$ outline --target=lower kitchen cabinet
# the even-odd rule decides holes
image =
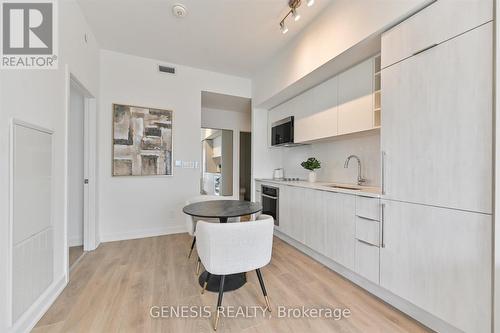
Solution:
[[[327,257],[352,270],[355,268],[355,196],[351,195],[336,193],[324,192],[324,204],[326,208],[326,243],[325,245],[326,249],[325,253]]]
[[[380,251],[379,247],[370,243],[366,242],[362,240],[356,240],[356,250],[355,269],[356,273],[373,282],[379,285],[379,259]]]
[[[301,204],[305,213],[303,217],[304,227],[304,241],[305,245],[321,254],[325,254],[326,249],[325,244],[326,239],[325,235],[326,229],[326,210],[324,198],[328,193],[320,191],[308,189],[305,195],[302,199]]]
[[[490,332],[491,324],[491,287],[492,243],[491,239],[492,227],[492,219],[490,215],[384,200],[384,211],[382,225],[382,230],[385,247],[380,247],[380,285],[388,290],[465,332]]]

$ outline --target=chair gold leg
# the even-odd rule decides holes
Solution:
[[[205,282],[201,292],[201,294],[205,294],[204,293],[207,287],[208,283],[209,282]]]
[[[199,275],[200,268],[200,264],[201,262],[198,258],[196,270],[196,275]]]
[[[269,300],[268,296],[266,294],[265,298],[267,309],[269,312],[273,312],[272,311]]]
[[[216,313],[216,315],[214,325],[214,331],[216,331],[218,326],[219,319],[220,313],[220,308],[217,308]]]
[[[193,248],[191,248],[188,255],[188,260],[191,256],[193,251]]]

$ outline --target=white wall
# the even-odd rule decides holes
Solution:
[[[297,36],[281,50],[264,66],[254,76],[252,80],[253,99],[254,105],[258,106],[284,89],[371,35],[384,29],[388,26],[398,21],[408,13],[428,2],[427,0],[382,0],[376,1],[354,0],[334,0],[329,7]]]
[[[59,287],[64,286],[67,267],[65,241],[66,230],[64,223],[65,219],[66,157],[66,137],[67,77],[65,71],[66,64],[85,86],[97,96],[98,92],[98,46],[84,19],[76,2],[72,0],[59,1],[59,70],[16,70],[0,71],[0,221],[0,275],[0,332],[10,331],[9,325],[7,297],[9,293],[8,276],[8,265],[9,245],[8,241],[9,227],[8,223],[9,205],[9,119],[15,117],[54,130],[54,176],[53,224],[54,228],[54,282],[44,295],[39,299],[39,303],[21,318],[13,331],[23,331],[33,326]],[[83,42],[83,32],[88,33],[88,43]]]
[[[362,168],[362,175],[367,181],[366,185],[375,186],[380,186],[380,131],[370,131],[372,132],[360,133],[338,137],[335,141],[329,142],[315,143],[310,145],[288,148],[284,147],[272,148],[282,150],[281,167],[285,168],[285,177],[298,177],[302,179],[307,179],[308,171],[301,167],[300,163],[310,157],[316,157],[321,163],[321,169],[317,170],[317,175],[318,181],[327,181],[345,183],[356,184],[357,180],[357,164],[355,160],[350,161],[348,169],[344,169],[344,164],[347,157],[352,154],[356,155],[361,158]]]
[[[70,91],[70,104],[69,115],[68,138],[68,231],[68,240],[69,246],[83,245],[83,223],[84,195],[83,197],[84,185],[83,183],[84,175],[84,95],[72,83]]]
[[[98,155],[99,199],[99,222],[102,241],[155,235],[184,231],[182,208],[187,198],[198,195],[200,187],[200,169],[190,169],[174,168],[172,177],[111,177],[112,149],[112,103],[117,103],[174,110],[173,122],[173,160],[196,161],[200,162],[201,156],[200,134],[201,122],[201,90],[249,98],[251,93],[250,80],[182,66],[175,65],[178,72],[174,75],[159,73],[157,69],[159,61],[107,51],[101,51],[101,98],[98,133],[99,147]]]
[[[239,197],[239,166],[240,160],[239,158],[240,154],[239,150],[240,146],[240,132],[251,132],[251,109],[247,112],[231,111],[206,108],[202,108],[201,113],[201,126],[205,128],[224,129],[233,130],[233,196]]]

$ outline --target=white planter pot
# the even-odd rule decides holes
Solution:
[[[308,175],[308,181],[312,183],[316,182],[316,172],[312,171],[310,171]]]

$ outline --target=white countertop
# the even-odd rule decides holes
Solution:
[[[349,194],[379,198],[381,197],[381,188],[377,187],[365,186],[360,186],[352,184],[339,183],[335,182],[320,182],[320,181],[312,183],[305,181],[300,180],[298,181],[284,181],[280,180],[268,179],[256,178],[255,181],[267,183],[283,185],[290,186],[294,186],[332,192]],[[355,187],[361,190],[355,190],[336,188],[326,185],[344,186]]]

